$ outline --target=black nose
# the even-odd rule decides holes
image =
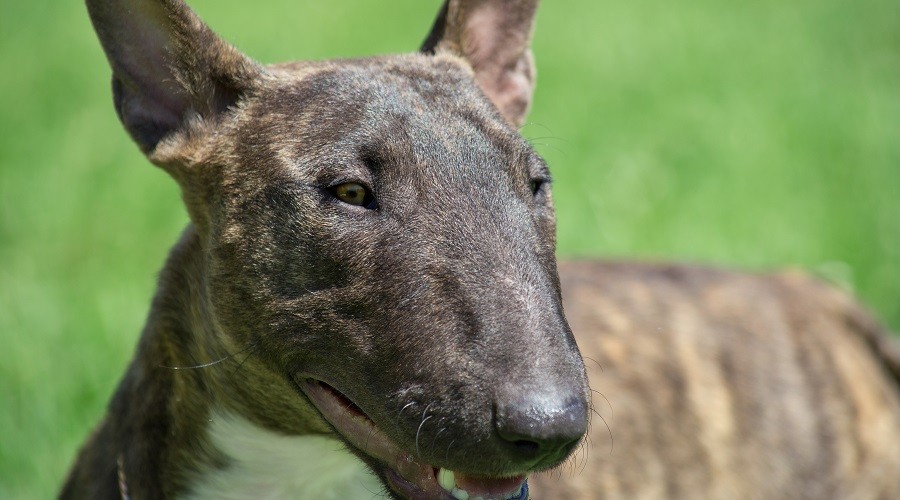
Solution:
[[[522,395],[504,403],[497,402],[496,413],[496,429],[502,440],[509,444],[509,449],[516,462],[529,464],[534,467],[551,466],[563,460],[586,432],[588,422],[587,403],[583,396],[572,396],[570,392],[564,396],[554,395]]]

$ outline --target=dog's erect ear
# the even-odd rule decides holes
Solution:
[[[421,50],[427,53],[447,51],[465,58],[473,68],[480,87],[502,113],[508,122],[519,127],[524,121],[529,108],[535,82],[535,70],[530,44],[538,0],[446,0]]]
[[[181,128],[193,117],[211,118],[233,105],[252,83],[261,69],[258,65],[221,40],[180,0],[86,0],[90,17],[112,67],[114,105],[122,123],[144,152],[149,154],[163,138]]]

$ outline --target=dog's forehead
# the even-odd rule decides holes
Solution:
[[[267,138],[285,147],[299,149],[319,156],[328,155],[329,150],[351,152],[362,147],[396,149],[405,144],[412,155],[426,155],[441,151],[446,153],[463,148],[491,151],[497,154],[528,154],[530,148],[517,132],[507,124],[478,87],[467,64],[452,56],[405,55],[362,59],[277,65],[270,68],[270,79],[248,106],[243,127],[248,135]]]
[[[479,94],[471,68],[463,60],[453,56],[428,56],[415,54],[354,59],[302,62],[270,66],[271,86],[278,98],[269,100],[266,104],[275,106],[303,104],[312,101],[327,99],[329,105],[336,106],[346,105],[357,106],[367,103],[407,108],[421,100],[428,102],[448,101],[456,97],[473,97]]]

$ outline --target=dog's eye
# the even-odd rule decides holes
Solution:
[[[532,195],[536,198],[541,196],[546,190],[549,183],[549,179],[539,178],[534,178],[530,180],[530,188]]]
[[[374,197],[368,188],[358,183],[352,182],[348,182],[333,186],[330,190],[333,195],[340,200],[345,203],[370,209],[376,208]]]

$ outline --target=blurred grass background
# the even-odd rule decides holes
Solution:
[[[523,130],[546,156],[554,172],[561,254],[698,261],[755,269],[798,266],[837,280],[855,292],[895,329],[900,328],[900,15],[895,0],[808,0],[747,2],[636,0],[570,0],[542,5],[535,42],[540,77],[533,114]],[[99,416],[129,358],[146,313],[159,267],[187,220],[174,182],[143,159],[119,126],[111,105],[108,68],[80,1],[58,2],[6,2],[0,22],[0,257],[0,408],[0,498],[48,498],[55,492],[76,449]],[[239,0],[196,0],[191,3],[214,29],[247,53],[264,62],[402,52],[416,48],[428,29],[439,2],[416,0],[364,1],[269,0],[253,8]]]

